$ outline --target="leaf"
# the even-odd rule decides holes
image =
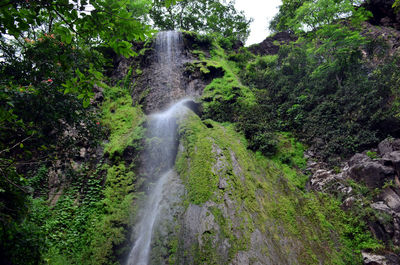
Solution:
[[[83,101],[83,107],[86,108],[90,105],[90,98],[85,98]]]
[[[23,143],[20,143],[19,147],[22,149],[24,147]]]

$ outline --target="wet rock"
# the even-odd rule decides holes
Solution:
[[[152,113],[167,108],[171,102],[175,102],[185,97],[197,98],[201,96],[204,88],[211,80],[204,80],[203,76],[189,73],[186,70],[186,65],[191,63],[195,58],[188,50],[190,45],[185,37],[189,34],[184,34],[176,32],[163,32],[157,35],[157,40],[153,43],[152,50],[145,56],[145,61],[143,61],[141,66],[144,71],[136,78],[134,89],[132,92],[132,96],[134,103],[138,103],[142,105],[145,113]],[[170,49],[165,47],[171,44]]]

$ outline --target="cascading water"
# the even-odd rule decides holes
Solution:
[[[155,44],[155,50],[157,58],[156,66],[157,70],[157,76],[154,76],[155,81],[161,83],[163,86],[163,92],[161,96],[165,97],[175,89],[173,88],[180,88],[180,83],[181,73],[180,68],[183,63],[183,46],[182,35],[180,32],[170,31],[158,32]],[[165,102],[168,104],[169,102]]]
[[[129,258],[128,265],[144,265],[148,264],[153,227],[160,211],[162,207],[161,200],[167,191],[165,185],[170,177],[173,176],[173,168],[177,145],[176,138],[177,120],[182,117],[188,109],[184,104],[189,100],[182,100],[174,105],[164,112],[149,116],[148,136],[149,142],[146,152],[146,157],[145,166],[150,178],[156,180],[155,184],[151,186],[146,205],[143,210],[143,215],[137,226],[137,230],[136,241],[130,253]]]
[[[184,115],[188,109],[185,105],[191,100],[185,99],[179,101],[163,112],[150,115],[148,119],[147,136],[147,144],[143,156],[143,171],[149,184],[147,186],[149,192],[145,203],[139,213],[140,218],[135,227],[135,241],[128,258],[127,265],[147,265],[149,262],[153,234],[157,225],[157,221],[161,218],[161,211],[164,219],[165,211],[168,211],[169,204],[173,204],[177,193],[172,192],[173,189],[179,189],[177,182],[179,182],[173,169],[178,144],[177,137],[177,123]],[[166,74],[164,78],[168,81],[172,73],[177,66],[177,60],[181,53],[182,46],[179,32],[160,32],[157,37],[156,45],[156,49],[159,67],[161,67],[165,70]],[[167,86],[165,93],[168,93],[169,88]]]

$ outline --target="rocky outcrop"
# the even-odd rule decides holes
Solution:
[[[278,53],[280,48],[280,45],[287,44],[291,42],[297,41],[298,37],[294,35],[286,32],[280,32],[266,38],[265,40],[258,44],[255,44],[249,47],[249,50],[253,53],[257,55],[273,55]]]
[[[358,182],[362,182],[368,187],[372,189],[377,188],[382,188],[385,183],[394,177],[395,172],[394,168],[383,165],[382,161],[372,160],[366,155],[359,155],[364,157],[359,160],[360,157],[354,159],[354,156],[349,162],[350,167],[348,171],[348,176]]]
[[[400,183],[399,179],[400,169],[400,139],[387,139],[378,144],[377,152],[371,151],[356,154],[342,165],[340,172],[335,172],[332,170],[328,170],[326,164],[313,161],[310,159],[308,163],[308,169],[311,173],[308,185],[309,189],[315,190],[337,195],[342,198],[342,207],[351,211],[355,205],[365,208],[370,208],[373,213],[368,215],[366,220],[372,233],[375,237],[383,242],[390,248],[390,245],[400,246]],[[399,264],[400,256],[394,254],[389,251],[386,255],[378,255],[374,253],[363,252],[364,264]],[[362,194],[354,190],[351,186],[351,180],[369,189],[369,194]],[[366,196],[372,199],[367,206],[364,202],[369,200]]]

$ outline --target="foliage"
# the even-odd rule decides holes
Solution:
[[[97,114],[91,104],[95,89],[102,90],[105,70],[114,52],[128,57],[134,55],[130,41],[145,40],[152,32],[147,24],[147,16],[150,6],[150,1],[144,0],[119,1],[79,1],[60,0],[56,1],[6,1],[0,5],[0,49],[1,53],[0,72],[0,128],[0,168],[1,172],[0,191],[1,219],[0,224],[1,252],[8,256],[1,260],[16,259],[11,252],[17,253],[20,248],[12,249],[6,244],[15,244],[16,240],[11,240],[19,231],[13,228],[20,226],[24,227],[27,215],[34,205],[30,201],[30,195],[43,196],[49,191],[39,188],[46,180],[45,173],[35,176],[35,172],[44,165],[58,159],[67,159],[66,155],[76,152],[82,142],[92,146],[97,146],[102,128]],[[32,244],[32,255],[43,255],[41,239],[37,239],[38,246]],[[27,233],[25,236],[18,235],[21,241],[36,238],[35,234]],[[18,256],[23,259],[16,263],[28,264],[24,257]],[[70,137],[66,137],[72,130],[74,135]],[[31,228],[33,233],[39,228]],[[31,260],[40,260],[36,257]],[[70,150],[65,152],[59,150]]]
[[[148,33],[149,27],[142,23],[146,19],[142,17],[148,12],[149,5],[149,1],[142,0],[134,1],[112,1],[110,0],[102,1],[78,1],[57,0],[50,3],[43,1],[11,1],[1,6],[2,19],[0,21],[0,30],[2,34],[8,34],[13,36],[17,39],[22,36],[27,37],[35,37],[36,30],[43,30],[49,34],[53,33],[59,35],[64,43],[68,45],[72,43],[76,43],[88,45],[103,43],[111,47],[117,52],[131,54],[129,41],[141,39],[143,40]]]
[[[142,117],[140,109],[131,106],[131,99],[128,91],[122,88],[105,86],[104,94],[106,99],[102,107],[103,112],[102,119],[98,121],[98,128],[102,123],[110,132],[110,139],[121,137],[127,140],[123,142],[112,140],[106,144],[104,149],[109,151],[114,159],[114,163],[106,164],[101,161],[97,165],[93,160],[74,168],[71,165],[63,171],[65,181],[58,200],[54,200],[55,195],[42,186],[48,181],[48,169],[42,165],[34,176],[25,175],[27,179],[21,177],[21,188],[32,190],[34,197],[17,189],[17,185],[3,186],[5,190],[1,194],[2,201],[7,208],[2,208],[2,215],[7,221],[3,222],[0,230],[2,254],[2,258],[16,264],[37,264],[41,262],[51,264],[112,264],[127,250],[118,248],[127,240],[126,233],[127,229],[131,224],[130,214],[134,212],[133,205],[135,188],[133,184],[136,178],[133,170],[136,164],[127,164],[120,157],[127,146],[131,146],[132,157],[141,149],[139,140],[142,135],[143,129],[139,128]],[[7,215],[7,209],[20,209],[9,220],[11,211]],[[121,119],[121,112],[132,116],[126,119]],[[119,105],[112,105],[111,102],[119,102]],[[25,249],[30,249],[29,254],[25,253]],[[115,149],[123,151],[110,152]]]
[[[374,68],[367,68],[357,38],[353,46],[338,46],[329,48],[324,44],[318,43],[318,39],[310,41],[303,40],[292,46],[282,46],[277,57],[265,57],[259,58],[248,64],[243,76],[244,82],[248,86],[253,87],[258,101],[251,111],[244,113],[241,119],[246,136],[250,139],[266,130],[280,130],[293,131],[302,139],[316,148],[324,159],[335,162],[337,156],[348,156],[371,146],[388,135],[397,133],[388,124],[396,123],[394,106],[386,105],[394,87],[398,87],[396,79],[392,79],[399,70],[396,58],[389,58],[386,63]],[[262,126],[250,125],[258,123],[264,124]],[[391,70],[386,66],[391,64]],[[342,33],[346,34],[347,28]]]
[[[219,34],[225,38],[229,38],[238,39],[244,42],[250,33],[248,28],[251,21],[245,17],[243,11],[239,12],[235,9],[233,1],[228,1],[227,3],[216,0],[195,0],[197,1],[184,0],[178,1],[176,5],[165,7],[165,0],[155,0],[150,15],[155,24],[155,26],[163,30],[175,30],[179,29],[183,30],[200,32],[205,33],[215,33]]]
[[[326,25],[330,25],[335,24],[338,20],[351,17],[352,21],[356,24],[358,24],[362,21],[366,20],[371,14],[364,9],[358,6],[362,3],[362,1],[356,0],[341,0],[337,1],[333,0],[319,0],[315,1],[291,0],[284,0],[280,6],[278,14],[275,16],[270,24],[270,29],[274,31],[290,31],[299,33],[299,32],[304,31],[315,30]]]
[[[297,9],[302,6],[302,4],[306,1],[302,0],[283,0],[282,3],[283,4],[279,7],[279,11],[275,16],[270,23],[269,28],[271,31],[275,32],[284,31],[288,31],[290,30],[288,26],[290,20],[295,17]]]
[[[27,39],[23,50],[18,50],[18,46],[7,43],[4,39],[1,43],[1,48],[7,51],[6,58],[0,65],[0,74],[2,78],[0,84],[0,125],[2,129],[0,135],[1,200],[5,207],[1,209],[1,213],[8,222],[2,222],[1,230],[14,231],[8,226],[23,222],[26,208],[31,204],[27,201],[32,188],[42,185],[41,180],[33,181],[31,173],[45,163],[56,159],[56,150],[61,149],[77,150],[76,144],[86,137],[89,144],[95,145],[101,132],[100,127],[96,125],[97,116],[92,108],[86,109],[82,106],[82,101],[72,94],[64,94],[61,84],[72,77],[71,66],[75,61],[75,66],[82,69],[87,69],[87,60],[92,60],[98,67],[103,61],[103,56],[95,50],[90,52],[86,50],[63,45],[58,37],[46,34],[41,36],[37,42]],[[64,137],[64,131],[75,127],[76,137]],[[17,55],[23,53],[23,57]]]
[[[366,155],[372,159],[376,159],[377,157],[377,152],[373,151],[370,151],[370,150],[366,152]]]
[[[276,163],[280,170],[284,172],[286,176],[291,182],[293,185],[302,190],[305,190],[306,184],[308,180],[308,176],[303,174],[303,171],[306,169],[307,163],[306,159],[304,158],[305,146],[296,140],[290,133],[285,132],[281,132],[276,134],[277,142],[275,147],[276,151],[270,159]],[[262,148],[260,151],[262,152]]]

